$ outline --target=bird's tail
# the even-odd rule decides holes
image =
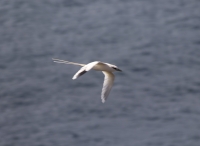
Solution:
[[[63,60],[57,59],[52,58],[53,61],[57,63],[71,64],[75,65],[84,66],[87,64],[83,64],[71,62]]]

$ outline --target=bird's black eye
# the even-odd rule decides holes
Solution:
[[[116,67],[113,67],[113,70],[114,68],[117,72],[118,71],[120,70]]]
[[[122,71],[120,69],[116,67],[111,67],[117,71]]]

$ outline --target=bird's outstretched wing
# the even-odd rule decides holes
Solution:
[[[80,76],[84,74],[88,71],[92,69],[93,67],[99,63],[101,62],[96,61],[94,62],[92,62],[88,64],[83,67],[74,75],[72,79],[73,79],[73,80],[78,78]]]
[[[101,97],[103,103],[104,103],[108,96],[110,92],[113,85],[114,79],[115,77],[113,73],[112,72],[102,71],[105,76],[102,90]]]

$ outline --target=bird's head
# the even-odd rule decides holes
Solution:
[[[113,71],[118,71],[122,72],[122,70],[121,70],[116,66],[110,66],[115,70]]]

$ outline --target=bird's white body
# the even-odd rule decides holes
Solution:
[[[96,61],[86,64],[82,64],[66,61],[65,60],[53,59],[53,61],[57,63],[61,63],[77,65],[82,66],[82,68],[74,75],[72,79],[76,79],[80,76],[87,72],[88,71],[92,69],[98,71],[102,71],[105,76],[102,90],[101,97],[103,103],[104,103],[108,96],[112,87],[114,80],[115,77],[113,73],[111,72],[118,71],[122,71],[116,66],[111,64],[98,61]]]
[[[86,65],[86,66],[90,67],[91,66],[93,70],[100,71],[106,71],[113,72],[117,70],[115,70],[110,66],[114,66],[114,65],[102,62],[98,61],[93,61],[95,62],[92,62]]]

